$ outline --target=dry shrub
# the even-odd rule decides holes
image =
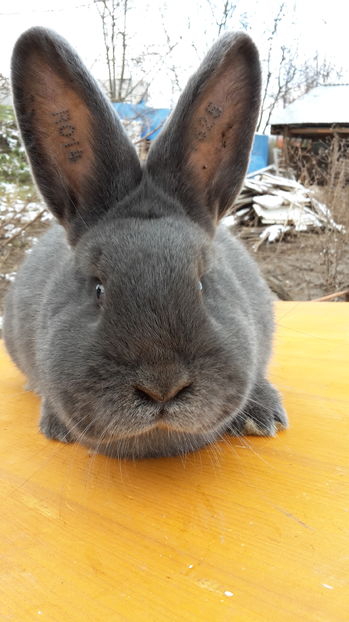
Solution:
[[[342,264],[344,259],[348,257],[349,247],[349,162],[348,141],[335,136],[326,154],[327,158],[327,168],[324,175],[325,184],[317,187],[316,192],[318,196],[326,205],[336,223],[343,229],[339,231],[330,226],[326,227],[322,236],[323,240],[322,263],[324,268],[325,288],[329,292],[349,287],[349,275]]]
[[[320,262],[322,268],[324,292],[328,293],[349,288],[348,258],[349,250],[349,139],[334,135],[333,137],[322,139],[289,139],[286,143],[287,154],[286,159],[290,166],[295,170],[297,179],[307,187],[312,189],[316,198],[322,203],[326,205],[329,211],[328,220],[320,234],[321,244]],[[331,218],[339,225],[340,229],[334,228],[331,223]]]

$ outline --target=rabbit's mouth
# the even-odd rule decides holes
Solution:
[[[184,455],[192,452],[215,441],[217,437],[217,432],[195,433],[168,427],[162,423],[145,430],[139,431],[132,434],[124,434],[116,436],[112,436],[99,441],[90,442],[85,439],[85,444],[92,450],[113,458],[124,459],[138,459],[156,457],[164,457]]]
[[[223,417],[210,424],[202,425],[195,423],[185,422],[179,422],[168,414],[164,408],[164,412],[159,413],[159,418],[150,423],[146,423],[136,428],[125,430],[112,431],[108,434],[103,433],[101,438],[98,434],[92,435],[85,435],[84,442],[91,447],[98,446],[103,454],[103,449],[125,441],[132,443],[142,442],[142,439],[152,438],[153,442],[160,438],[165,439],[170,442],[171,437],[175,438],[178,442],[179,437],[200,441],[200,446],[212,441],[217,435],[221,434],[223,429],[227,427],[227,418]]]
[[[220,401],[222,402],[209,405],[188,399],[189,395],[179,403],[171,401],[166,404],[149,404],[140,411],[131,408],[123,412],[114,410],[114,402],[108,403],[109,409],[104,410],[104,417],[97,418],[94,413],[85,413],[80,417],[70,417],[70,421],[66,423],[75,439],[88,447],[101,453],[110,453],[111,447],[115,447],[115,456],[121,451],[125,458],[128,445],[130,455],[142,454],[142,442],[152,451],[159,449],[163,455],[172,455],[176,444],[184,443],[186,449],[185,453],[213,441],[224,433],[239,406],[236,396],[230,394]],[[137,452],[133,449],[137,447]]]
[[[123,400],[119,397],[120,403],[115,403],[115,393],[104,392],[97,412],[87,406],[91,405],[85,394],[66,424],[72,432],[72,436],[79,442],[100,453],[111,453],[112,446],[116,457],[121,451],[122,457],[148,455],[148,449],[151,454],[156,452],[160,455],[174,455],[175,449],[178,445],[186,448],[184,454],[212,442],[222,435],[241,405],[241,399],[233,388],[228,392],[217,393],[213,395],[196,391],[192,388],[179,398],[170,400],[166,403],[140,402],[138,396],[131,400],[127,393]],[[142,450],[142,442],[147,450]]]

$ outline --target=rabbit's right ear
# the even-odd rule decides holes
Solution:
[[[221,38],[210,51],[199,69],[190,80],[167,124],[150,150],[147,163],[148,172],[155,182],[170,194],[180,200],[190,217],[210,231],[231,206],[241,186],[246,170],[260,104],[260,68],[257,50],[249,37],[242,33],[228,33]]]
[[[27,31],[17,40],[12,59],[12,83],[15,108],[20,129],[37,184],[50,209],[67,230],[70,242],[74,244],[85,229],[99,219],[103,214],[137,186],[141,178],[141,169],[136,151],[128,139],[116,114],[85,67],[66,41],[53,32],[39,27]]]

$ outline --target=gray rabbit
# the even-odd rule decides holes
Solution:
[[[260,103],[260,70],[257,50],[247,34],[225,34],[213,47],[188,84],[166,126],[151,148],[143,169],[115,113],[71,47],[57,34],[38,27],[25,32],[16,43],[12,63],[12,86],[18,122],[37,185],[58,223],[44,236],[23,265],[7,297],[4,325],[5,342],[12,358],[29,379],[30,387],[42,396],[40,429],[48,438],[81,443],[95,451],[120,458],[136,458],[185,454],[228,434],[271,435],[288,425],[278,392],[264,378],[272,344],[273,320],[270,294],[253,260],[219,221],[231,207],[244,178]]]

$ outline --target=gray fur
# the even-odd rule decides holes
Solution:
[[[185,454],[215,440],[227,432],[243,435],[244,431],[271,435],[288,424],[277,393],[264,378],[271,349],[273,322],[270,294],[254,262],[241,245],[215,221],[225,213],[243,180],[259,105],[259,56],[247,35],[226,35],[216,44],[190,82],[166,128],[150,152],[148,163],[142,172],[114,114],[68,44],[55,34],[39,28],[23,34],[15,49],[13,61],[13,86],[18,120],[36,180],[50,208],[64,226],[55,225],[41,240],[24,264],[7,296],[4,325],[5,343],[15,363],[28,377],[30,384],[42,397],[41,430],[48,437],[68,442],[77,441],[101,453],[119,457],[141,457]],[[26,57],[26,71],[32,71],[31,50],[49,49],[50,62],[64,80],[67,74],[66,59],[69,59],[69,76],[93,116],[93,128],[105,124],[115,134],[97,146],[94,133],[89,140],[97,153],[93,174],[72,206],[62,195],[65,169],[52,175],[51,153],[42,153],[35,123],[31,124],[26,102],[33,100],[28,92],[23,93],[23,69],[18,61]],[[193,107],[220,63],[234,63],[235,54],[243,54],[250,72],[236,88],[251,104],[237,120],[241,125],[241,143],[234,145],[234,154],[223,151],[224,160],[213,172],[205,188],[201,187],[194,170],[188,164],[191,151],[202,147],[189,144],[188,137]],[[96,300],[96,282],[104,283],[105,295],[102,307]],[[172,398],[152,399],[143,389],[153,394]]]

